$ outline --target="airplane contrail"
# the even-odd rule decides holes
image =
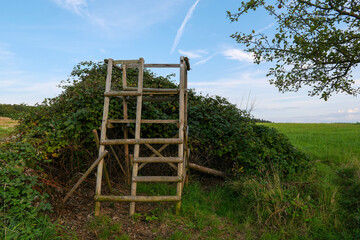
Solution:
[[[176,38],[175,39],[171,50],[171,54],[173,53],[179,42],[183,34],[184,30],[185,27],[187,23],[190,19],[196,7],[200,0],[196,0],[196,1],[191,7],[188,11],[180,27],[177,32]]]

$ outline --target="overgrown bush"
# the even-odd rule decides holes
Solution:
[[[218,96],[212,97],[207,96],[191,95],[189,104],[190,143],[192,147],[192,159],[209,167],[213,167],[231,173],[235,176],[240,176],[246,174],[260,175],[273,168],[278,169],[283,176],[303,171],[308,168],[308,158],[291,144],[286,136],[280,133],[275,129],[256,124],[249,114],[239,109],[225,99]]]
[[[45,193],[41,193],[38,191],[41,187],[37,180],[37,177],[33,169],[26,167],[28,165],[33,165],[39,159],[34,148],[29,144],[19,142],[17,143],[7,143],[0,146],[0,199],[0,239],[48,239],[55,236],[54,228],[52,224],[43,212],[51,209],[51,205],[44,200],[49,196]]]
[[[189,129],[189,142],[191,150],[190,161],[221,170],[236,176],[246,174],[263,174],[266,169],[276,168],[284,175],[301,171],[307,168],[308,159],[291,145],[286,137],[275,130],[256,125],[248,113],[239,109],[224,98],[198,95],[193,91],[189,91],[188,117]],[[72,72],[70,78],[62,84],[63,92],[55,98],[47,99],[22,118],[17,130],[21,134],[21,138],[36,148],[41,159],[37,162],[45,169],[57,170],[67,177],[72,176],[75,171],[83,171],[97,154],[97,150],[91,131],[100,127],[102,115],[106,72],[106,65],[101,63],[83,62],[76,66]],[[177,101],[165,102],[155,103],[143,102],[143,118],[150,119],[177,119]],[[172,137],[177,131],[176,126],[154,124],[142,125],[142,137]],[[165,77],[157,76],[148,70],[144,72],[144,87],[157,87],[174,88],[178,86],[171,81],[171,76]],[[109,118],[122,118],[122,103],[121,99],[112,98]],[[114,69],[112,89],[121,90],[121,71]],[[128,69],[127,74],[130,86],[136,86],[137,78],[137,70]],[[121,128],[109,131],[110,136],[121,139],[122,133]],[[135,118],[135,101],[129,104],[129,118]],[[133,123],[130,128],[134,127]],[[47,161],[51,161],[50,165]]]

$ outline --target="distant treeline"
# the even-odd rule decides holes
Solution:
[[[256,122],[263,123],[273,123],[271,121],[262,119],[254,118],[252,119]]]
[[[19,114],[28,110],[31,108],[33,108],[33,106],[29,106],[24,104],[0,104],[0,117],[7,117],[16,118]]]

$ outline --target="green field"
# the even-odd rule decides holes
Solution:
[[[287,123],[264,123],[263,125],[276,128],[281,132],[288,136],[290,140],[293,144],[304,152],[308,154],[315,160],[325,161],[334,164],[343,164],[350,161],[360,160],[360,124],[309,124]]]
[[[246,177],[235,185],[215,187],[210,190],[205,191],[195,183],[184,189],[183,207],[185,224],[195,226],[200,229],[200,235],[206,239],[207,233],[201,228],[208,228],[219,231],[219,225],[211,224],[207,219],[218,219],[224,218],[233,223],[230,232],[239,234],[240,238],[251,239],[360,239],[360,124],[293,124],[271,123],[266,125],[277,129],[288,137],[295,147],[300,149],[310,157],[312,167],[305,176],[296,176],[291,180],[280,179],[275,171],[260,179]],[[198,222],[206,222],[206,226],[198,226]],[[192,228],[186,231],[193,232]],[[231,191],[235,188],[235,192]]]
[[[288,136],[293,145],[300,149],[312,159],[313,173],[303,180],[318,186],[319,195],[318,196],[315,216],[327,224],[331,223],[333,226],[327,229],[334,232],[326,236],[335,239],[360,239],[360,124],[304,124],[282,123],[265,123],[266,126],[273,127]]]
[[[6,117],[0,117],[0,139],[5,137],[9,135],[13,129],[13,128],[17,123],[16,121]]]

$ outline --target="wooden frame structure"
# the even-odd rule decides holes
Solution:
[[[186,175],[187,160],[187,148],[186,150],[187,133],[187,71],[191,69],[187,58],[181,57],[179,64],[145,64],[143,58],[136,60],[117,60],[109,59],[105,60],[108,65],[107,70],[104,105],[100,139],[99,144],[99,152],[95,196],[95,216],[100,215],[100,205],[102,201],[130,202],[130,215],[134,215],[136,202],[156,202],[163,201],[176,202],[176,211],[180,211],[182,190]],[[104,170],[106,181],[111,192],[111,186],[105,166],[104,157],[107,153],[105,149],[107,145],[114,152],[112,145],[120,145],[124,145],[125,169],[122,170],[125,176],[130,176],[131,192],[131,196],[107,196],[101,194],[103,170]],[[159,101],[154,96],[161,95],[172,95],[176,94],[179,98],[179,118],[170,120],[158,119],[142,119],[142,104],[144,100],[149,101]],[[144,68],[179,68],[180,72],[180,81],[179,88],[175,89],[153,88],[143,88],[143,78]],[[176,182],[176,196],[137,196],[136,191],[138,182]],[[141,124],[148,124],[146,123],[169,124],[177,124],[178,128],[178,133],[172,138],[141,138]],[[148,163],[167,163],[173,168],[177,170],[177,176],[138,176],[138,171]],[[129,135],[130,128],[124,127],[124,139],[107,139],[107,129],[116,123],[135,123],[135,132],[133,132],[134,138],[130,140]],[[108,119],[110,103],[110,97],[120,97],[123,101],[123,119]],[[111,85],[113,68],[122,70],[122,91],[111,91]],[[138,80],[137,87],[128,87],[126,70],[127,68],[138,68]],[[136,119],[129,119],[128,114],[128,102],[130,97],[136,97]],[[178,145],[178,152],[177,156],[169,157],[165,157],[160,153],[170,145]],[[140,146],[144,145],[154,153],[150,156],[146,157],[140,157]],[[129,145],[134,145],[133,157],[129,155]],[[150,144],[164,144],[161,148],[156,149]],[[169,98],[162,97],[160,101],[164,101]]]

